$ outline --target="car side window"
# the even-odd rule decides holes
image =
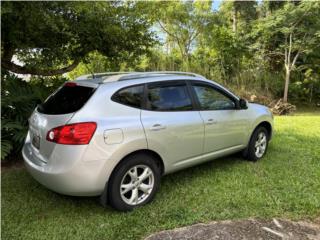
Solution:
[[[187,111],[193,109],[192,101],[187,88],[186,84],[179,84],[175,85],[169,84],[171,85],[154,85],[156,86],[148,85],[148,109],[156,111]]]
[[[195,84],[194,83],[193,88],[194,90],[200,105],[201,110],[228,110],[235,109],[236,105],[234,101],[230,98],[213,87],[207,85]]]
[[[133,86],[122,89],[117,92],[113,95],[111,99],[116,102],[129,106],[137,108],[141,108],[143,99],[144,86],[142,85],[135,85],[137,86]]]

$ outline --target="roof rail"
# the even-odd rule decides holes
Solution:
[[[176,75],[187,76],[198,77],[204,79],[205,79],[205,77],[201,75],[193,73],[187,72],[169,71],[156,71],[154,72],[135,72],[120,74],[109,78],[106,75],[105,81],[109,81],[112,77],[112,80],[117,81],[121,81],[139,78],[145,78],[154,76],[154,77],[158,76],[167,75]]]
[[[106,77],[116,75],[125,74],[129,74],[134,72],[104,72],[102,73],[97,73],[82,75],[76,78],[75,80],[85,80],[89,79],[98,78]]]
[[[120,81],[133,79],[140,78],[145,78],[155,76],[153,77],[164,75],[176,75],[187,76],[198,77],[203,79],[207,79],[204,76],[197,74],[189,72],[171,71],[155,71],[153,72],[110,72],[98,73],[83,75],[76,78],[76,80],[85,80],[97,78],[102,78],[103,81],[111,81],[109,80],[116,81]]]

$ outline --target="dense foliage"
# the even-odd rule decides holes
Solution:
[[[80,61],[85,61],[88,54],[93,51],[97,51],[110,58],[123,58],[128,59],[133,58],[144,52],[152,42],[152,36],[148,19],[142,13],[143,9],[140,9],[136,4],[107,1],[103,2],[68,2],[41,1],[37,2],[3,2],[1,8],[2,27],[1,29],[2,59],[1,67],[16,73],[26,74],[45,75],[50,76],[64,73],[70,71],[78,65]],[[12,61],[14,57],[25,63],[23,67]]]
[[[265,1],[259,2],[223,1],[218,10],[213,9],[211,1],[176,1],[172,2],[153,2],[141,3],[153,25],[153,29],[159,37],[160,44],[155,45],[151,51],[132,62],[124,61],[114,66],[109,58],[103,59],[96,54],[91,56],[91,63],[81,65],[69,75],[73,77],[90,71],[131,70],[145,71],[152,70],[179,70],[196,72],[204,75],[209,78],[227,85],[239,94],[247,95],[254,94],[278,99],[283,97],[285,102],[288,100],[295,103],[310,103],[320,101],[320,17],[320,3],[307,1],[291,2],[292,1],[274,2]]]
[[[36,105],[44,101],[48,96],[52,92],[66,80],[62,78],[55,78],[45,79],[41,78],[31,79],[29,83],[11,74],[2,75],[1,82],[1,155],[1,159],[6,158],[11,153],[20,153],[26,134],[27,136],[28,122],[29,118]]]

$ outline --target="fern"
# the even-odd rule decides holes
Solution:
[[[9,154],[16,153],[16,154],[20,152],[24,142],[28,129],[28,120],[32,112],[37,105],[45,100],[49,94],[55,90],[65,79],[62,78],[58,79],[47,79],[34,78],[27,82],[13,75],[7,74],[2,75],[1,82],[2,87],[1,92],[2,99],[1,104],[1,147],[1,160],[5,159]]]
[[[9,154],[13,148],[13,146],[12,142],[11,142],[8,140],[1,139],[1,160],[5,159]]]

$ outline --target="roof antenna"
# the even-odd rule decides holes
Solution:
[[[90,67],[89,69],[87,65],[85,65],[86,68],[88,72],[92,75],[92,79],[96,78],[95,77],[94,73],[91,69],[90,71]]]

